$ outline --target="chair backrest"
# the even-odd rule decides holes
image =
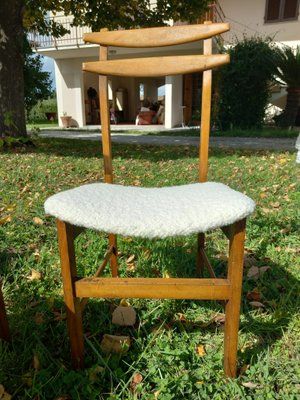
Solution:
[[[93,62],[85,62],[82,70],[99,74],[99,82],[100,104],[105,183],[113,183],[112,155],[110,131],[110,121],[108,99],[108,76],[147,77],[163,76],[194,73],[203,71],[200,139],[199,170],[199,182],[205,182],[207,178],[208,164],[208,152],[210,128],[211,100],[212,74],[212,68],[225,64],[229,62],[229,56],[225,54],[212,54],[212,37],[229,30],[229,23],[214,23],[207,22],[203,24],[167,27],[112,31],[103,30],[103,31],[84,34],[84,41],[100,45],[100,52],[99,61]],[[203,40],[203,55],[190,55],[162,56],[121,59],[108,60],[108,46],[132,48],[151,48],[171,46]]]

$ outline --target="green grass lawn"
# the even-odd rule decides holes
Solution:
[[[234,129],[226,131],[214,130],[211,131],[211,136],[218,137],[235,137],[274,138],[296,138],[299,134],[300,128],[291,130],[278,128],[274,127],[272,128],[268,127],[264,127],[261,129],[250,129],[246,130],[238,129]],[[199,127],[191,127],[185,129],[175,130],[155,131],[145,132],[145,134],[154,135],[181,136],[186,136],[199,137]],[[137,134],[137,131],[133,132]]]
[[[59,128],[57,119],[53,121],[45,120],[44,121],[30,122],[26,124],[26,126],[27,130],[42,129],[47,129],[51,128],[51,129],[55,128]]]
[[[300,385],[300,328],[299,309],[300,303],[299,170],[293,153],[219,150],[211,151],[209,180],[221,181],[247,194],[257,202],[257,211],[248,221],[239,348],[239,377],[234,381],[226,381],[223,374],[223,323],[215,316],[223,313],[222,303],[213,301],[130,300],[138,315],[138,322],[133,328],[121,328],[111,323],[111,313],[120,300],[91,300],[85,309],[84,318],[86,341],[86,370],[74,372],[71,367],[62,291],[55,221],[44,214],[43,203],[47,197],[59,191],[78,185],[103,179],[101,149],[97,142],[56,139],[39,139],[35,148],[9,150],[0,154],[1,163],[0,180],[1,193],[0,202],[0,269],[13,339],[12,348],[0,343],[0,382],[15,399],[161,399],[299,399]],[[148,186],[163,186],[197,181],[197,149],[190,147],[163,147],[114,145],[115,183]],[[122,276],[195,276],[195,236],[153,241],[133,238],[119,238],[120,272]],[[79,272],[91,275],[98,267],[106,248],[106,236],[92,231],[79,236],[76,248]],[[224,276],[226,269],[226,244],[221,231],[208,234],[208,255],[212,259],[217,275]],[[130,335],[131,345],[127,354],[106,356],[101,352],[100,343],[104,333]],[[259,268],[260,274],[255,275],[253,266]]]

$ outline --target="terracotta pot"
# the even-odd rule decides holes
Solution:
[[[71,121],[72,117],[70,116],[61,116],[60,119],[61,117],[62,124],[64,128],[69,128],[70,126]]]

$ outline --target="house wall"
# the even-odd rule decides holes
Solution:
[[[85,125],[84,98],[84,94],[82,91],[83,83],[82,64],[80,59],[60,59],[55,61],[55,70],[57,94],[57,99],[59,116],[61,116],[65,113],[68,115],[72,116],[71,126],[81,126]],[[59,121],[59,122],[61,126],[61,121]]]
[[[293,46],[300,42],[300,20],[292,21],[285,22],[265,23],[264,21],[266,5],[266,0],[218,0],[224,12],[226,21],[230,22],[231,28],[230,32],[224,34],[225,41],[230,43],[236,39],[234,38],[242,39],[244,35],[249,36],[259,35],[260,36],[271,36],[277,42],[285,42],[285,43]]]

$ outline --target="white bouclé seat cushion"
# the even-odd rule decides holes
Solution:
[[[247,196],[232,189],[221,183],[207,182],[178,186],[155,188],[131,187],[112,184],[100,183],[89,184],[55,194],[45,201],[45,212],[61,220],[74,225],[106,232],[130,236],[149,238],[164,238],[169,236],[184,235],[200,232],[205,232],[211,229],[228,225],[246,217],[254,211],[255,203]]]

